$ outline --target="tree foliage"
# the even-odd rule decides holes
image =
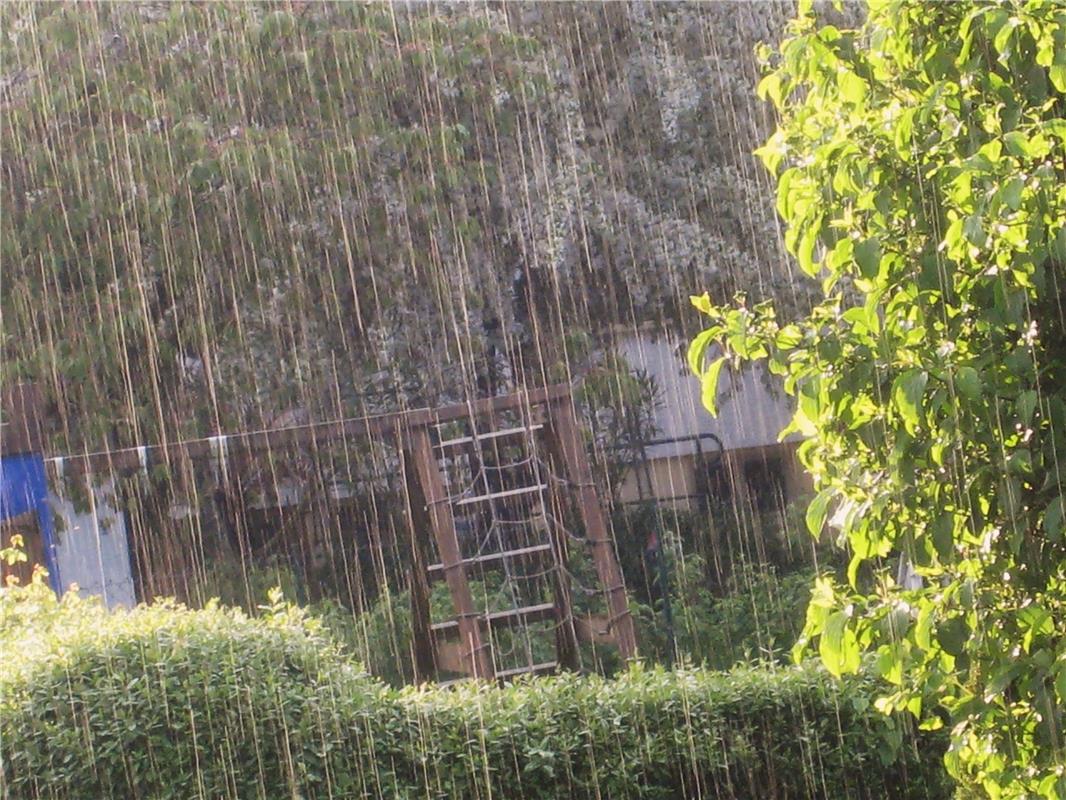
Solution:
[[[722,365],[764,359],[798,401],[792,428],[808,437],[800,453],[819,490],[806,515],[812,534],[833,527],[852,554],[846,584],[822,580],[815,589],[801,646],[814,646],[835,673],[854,672],[868,650],[891,688],[879,702],[881,710],[909,709],[927,726],[952,725],[947,767],[968,792],[993,797],[1066,797],[1063,727],[1066,707],[1066,556],[1062,465],[1066,450],[1066,343],[1063,306],[1066,271],[1066,6],[1041,0],[942,4],[877,0],[860,28],[847,30],[820,23],[812,9],[803,8],[758,89],[781,113],[779,128],[758,153],[778,180],[778,209],[787,224],[787,245],[808,277],[820,282],[824,298],[801,323],[781,324],[769,305],[714,307],[707,296],[693,299],[712,323],[693,343],[689,361],[705,382],[704,395],[711,405]],[[901,553],[923,579],[920,588],[909,588],[894,569]],[[931,690],[940,707],[923,709],[920,697]]]
[[[59,453],[273,425],[295,411],[326,418],[461,399],[489,357],[487,323],[521,382],[567,378],[564,336],[637,321],[681,317],[684,286],[718,287],[756,260],[767,288],[788,281],[772,271],[783,259],[765,188],[746,154],[763,134],[747,88],[756,75],[752,44],[776,36],[786,17],[782,2],[735,10],[704,4],[640,4],[93,3],[10,3],[0,5],[0,132],[4,153],[0,186],[4,379],[35,379],[58,409],[61,425],[51,444]]]

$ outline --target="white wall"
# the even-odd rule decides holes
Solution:
[[[57,561],[60,580],[64,591],[75,583],[82,596],[99,595],[109,607],[121,606],[132,607],[136,601],[125,521],[122,515],[117,512],[112,482],[94,488],[92,502],[89,509],[78,511],[70,500],[53,493],[48,496],[55,520]]]
[[[644,370],[657,384],[661,405],[654,415],[659,432],[655,438],[673,438],[707,432],[717,434],[726,450],[760,447],[777,443],[779,433],[792,418],[793,401],[779,389],[780,379],[770,375],[759,365],[746,367],[738,376],[725,367],[720,375],[718,395],[718,417],[714,419],[702,405],[700,381],[689,369],[685,359],[688,342],[648,334],[630,335],[620,338],[617,349],[633,368]],[[660,445],[647,450],[650,458],[658,458],[690,454],[695,451],[695,443]]]

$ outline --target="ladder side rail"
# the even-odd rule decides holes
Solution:
[[[492,678],[494,674],[482,635],[469,584],[463,563],[453,517],[426,424],[407,427],[407,439],[413,470],[425,501],[431,529],[438,545],[446,580],[455,606],[459,631],[464,646],[469,648],[470,673],[479,678]]]
[[[551,577],[551,588],[557,606],[556,623],[556,648],[558,664],[564,669],[577,670],[580,665],[579,637],[573,609],[572,593],[567,570],[569,563],[568,545],[565,532],[550,520],[565,520],[567,507],[574,505],[575,498],[566,496],[570,493],[550,476],[545,476],[549,485],[548,495],[541,500],[548,507],[542,507],[545,528],[550,540],[555,568]],[[541,434],[541,439],[549,458],[562,466],[561,447],[556,427],[546,424]]]
[[[621,656],[627,661],[637,656],[637,647],[634,623],[628,607],[628,601],[623,577],[593,481],[593,477],[570,397],[552,401],[549,405],[549,416],[553,454],[565,468],[566,476],[572,488],[585,529],[597,574],[605,595],[610,615],[610,627],[614,631]]]
[[[415,679],[417,683],[427,682],[435,676],[440,666],[437,654],[437,648],[431,628],[430,593],[426,572],[426,558],[423,545],[423,537],[433,526],[427,501],[401,430],[397,428],[395,435],[405,478],[403,496],[409,529],[412,562],[408,575],[412,618],[411,629]]]

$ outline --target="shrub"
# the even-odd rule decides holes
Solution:
[[[407,692],[404,713],[410,738],[427,746],[423,754],[434,784],[446,788],[441,796],[538,797],[680,798],[689,797],[754,798],[924,798],[949,796],[937,758],[943,749],[931,739],[914,748],[894,749],[896,729],[881,726],[867,711],[869,686],[862,681],[836,685],[819,669],[803,668],[775,671],[744,668],[729,673],[633,668],[613,680],[572,675],[522,682],[500,689],[463,687],[455,691],[424,690]]]
[[[276,602],[259,620],[214,605],[196,612],[168,603],[114,614],[74,597],[52,602],[35,630],[27,627],[28,616],[9,590],[0,597],[0,641],[6,656],[0,667],[0,794],[6,798],[148,798],[550,797],[911,798],[945,797],[940,739],[908,739],[900,750],[900,728],[868,709],[869,680],[858,676],[840,684],[815,667],[770,671],[747,668],[728,673],[633,668],[614,680],[570,675],[518,682],[502,688],[486,685],[389,689],[344,659],[315,620]],[[39,592],[31,600],[42,608],[50,602]]]
[[[771,61],[759,91],[775,105],[780,126],[758,153],[775,177],[786,244],[822,297],[802,319],[784,324],[772,306],[737,297],[731,307],[714,307],[708,294],[694,299],[710,324],[693,342],[689,358],[712,412],[722,368],[760,360],[796,399],[791,430],[806,438],[798,452],[818,491],[805,516],[812,533],[836,527],[851,559],[844,581],[819,580],[813,594],[803,638],[837,674],[859,669],[863,652],[871,654],[891,688],[878,703],[886,712],[907,709],[927,727],[951,726],[952,745],[947,765],[970,797],[1060,799],[1066,796],[1063,727],[1066,720],[1066,488],[1061,464],[1066,447],[1066,110],[1066,5],[1059,1],[940,3],[893,0],[868,3],[868,14],[857,29],[828,24],[815,4],[807,1]],[[896,580],[895,558],[904,556],[920,581]]]
[[[815,575],[814,569],[781,575],[772,567],[757,568],[749,564],[741,564],[733,571],[725,595],[714,594],[706,586],[701,557],[691,556],[673,561],[670,575],[673,624],[677,655],[684,662],[713,669],[727,669],[739,663],[757,660],[785,662],[802,629]],[[637,624],[642,655],[657,661],[665,660],[669,646],[661,600],[651,606],[634,602],[632,606]]]
[[[344,697],[343,719],[350,722],[359,707],[381,693],[379,688],[343,658],[314,622],[289,606],[275,606],[259,619],[249,619],[243,612],[212,605],[195,612],[169,602],[110,614],[94,603],[71,596],[62,601],[62,613],[51,613],[51,625],[36,629],[5,624],[1,642],[5,656],[0,669],[0,737],[5,785],[12,797],[128,798],[289,796],[303,786],[321,783],[327,752],[348,740],[341,735],[339,698]]]

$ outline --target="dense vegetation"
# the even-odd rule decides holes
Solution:
[[[820,545],[811,542],[802,521],[803,502],[797,501],[784,519],[777,511],[757,526],[720,509],[711,512],[650,506],[615,512],[613,527],[644,661],[662,665],[674,663],[722,670],[753,661],[785,663],[801,630],[815,575],[833,573],[843,576],[845,563],[828,541]],[[269,591],[276,586],[322,621],[338,643],[373,675],[396,687],[414,681],[410,592],[402,581],[386,582],[360,605],[315,573],[305,576],[284,556],[265,559],[245,568],[232,556],[215,558],[189,605],[198,606],[211,597],[256,616]],[[497,652],[512,652],[517,645],[533,664],[555,659],[555,637],[551,622],[494,633]],[[469,579],[477,608],[513,607],[515,584],[500,571],[486,571]],[[599,592],[587,590],[596,580],[591,561],[575,548],[567,570],[573,581],[576,614],[601,612]],[[581,647],[580,663],[600,674],[611,675],[623,667],[613,646]],[[455,616],[452,598],[446,583],[434,583],[429,590],[430,619],[439,620]],[[665,572],[643,547],[650,531],[659,532]]]
[[[825,299],[798,324],[780,324],[767,304],[715,308],[707,296],[695,300],[713,322],[690,351],[713,406],[717,376],[725,363],[764,358],[799,400],[793,428],[810,437],[800,451],[819,491],[806,516],[813,533],[828,521],[852,554],[846,581],[817,583],[804,634],[835,674],[858,670],[863,650],[875,653],[879,672],[893,686],[877,703],[886,712],[907,708],[930,729],[948,723],[953,741],[946,762],[968,797],[1066,797],[1066,535],[1062,465],[1066,444],[1066,318],[1062,309],[1066,276],[1066,5],[1050,2],[936,4],[872,1],[868,21],[856,30],[822,25],[808,6],[777,53],[760,88],[782,114],[781,125],[760,153],[778,179],[778,207],[788,226],[785,239],[805,273],[820,283]],[[919,587],[897,579],[894,563],[901,553],[923,580]],[[709,358],[710,342],[723,344],[725,356]],[[938,704],[921,702],[931,692]]]
[[[0,8],[3,169],[0,185],[0,256],[4,264],[2,377],[36,379],[54,406],[53,453],[280,424],[294,414],[320,419],[486,393],[499,386],[564,379],[584,366],[612,325],[679,319],[693,285],[736,286],[754,262],[762,290],[790,292],[768,193],[750,153],[764,125],[750,90],[756,78],[752,47],[783,27],[788,5],[743,6],[614,4],[106,3],[6,3]]]
[[[70,596],[59,602],[40,585],[0,590],[0,794],[16,798],[481,797],[944,798],[950,793],[943,761],[965,797],[1066,798],[1066,512],[1060,463],[1066,455],[1066,7],[1052,0],[940,4],[907,0],[872,0],[863,23],[804,1],[758,89],[779,114],[779,128],[758,152],[775,179],[786,244],[821,302],[795,322],[806,289],[793,285],[747,152],[764,125],[745,94],[750,46],[777,37],[783,6],[516,4],[497,6],[221,3],[0,5],[2,339],[0,379],[35,378],[55,406],[50,445],[65,452],[421,404],[570,377],[605,357],[612,326],[678,322],[689,287],[750,290],[729,308],[694,299],[711,323],[689,352],[713,411],[722,368],[764,360],[799,402],[792,430],[807,438],[800,452],[818,490],[805,518],[812,535],[834,531],[850,562],[817,575],[794,667],[774,664],[794,638],[812,569],[774,572],[729,553],[729,573],[712,577],[699,545],[670,551],[670,592],[626,565],[647,655],[690,662],[676,672],[634,665],[611,679],[573,675],[501,686],[391,688],[409,676],[391,660],[409,648],[405,596],[387,592],[361,616],[325,606],[322,622],[275,600],[254,618],[214,603],[197,612],[167,603],[114,614]],[[593,431],[599,445],[648,438],[645,390],[625,369],[604,369],[585,383],[585,398],[633,393],[636,421]],[[768,664],[715,674],[703,668],[756,658]],[[667,599],[675,605],[672,632],[661,625]],[[801,660],[816,648],[826,670]]]
[[[60,602],[40,585],[0,593],[0,750],[2,791],[12,798],[269,798],[366,797],[683,798],[946,798],[940,734],[907,735],[899,723],[871,711],[872,682],[866,676],[839,682],[812,666],[775,670],[743,669],[728,673],[632,669],[613,680],[574,675],[496,686],[388,689],[343,657],[315,621],[277,602],[259,620],[215,606],[197,612],[166,604],[113,614],[72,596]]]

